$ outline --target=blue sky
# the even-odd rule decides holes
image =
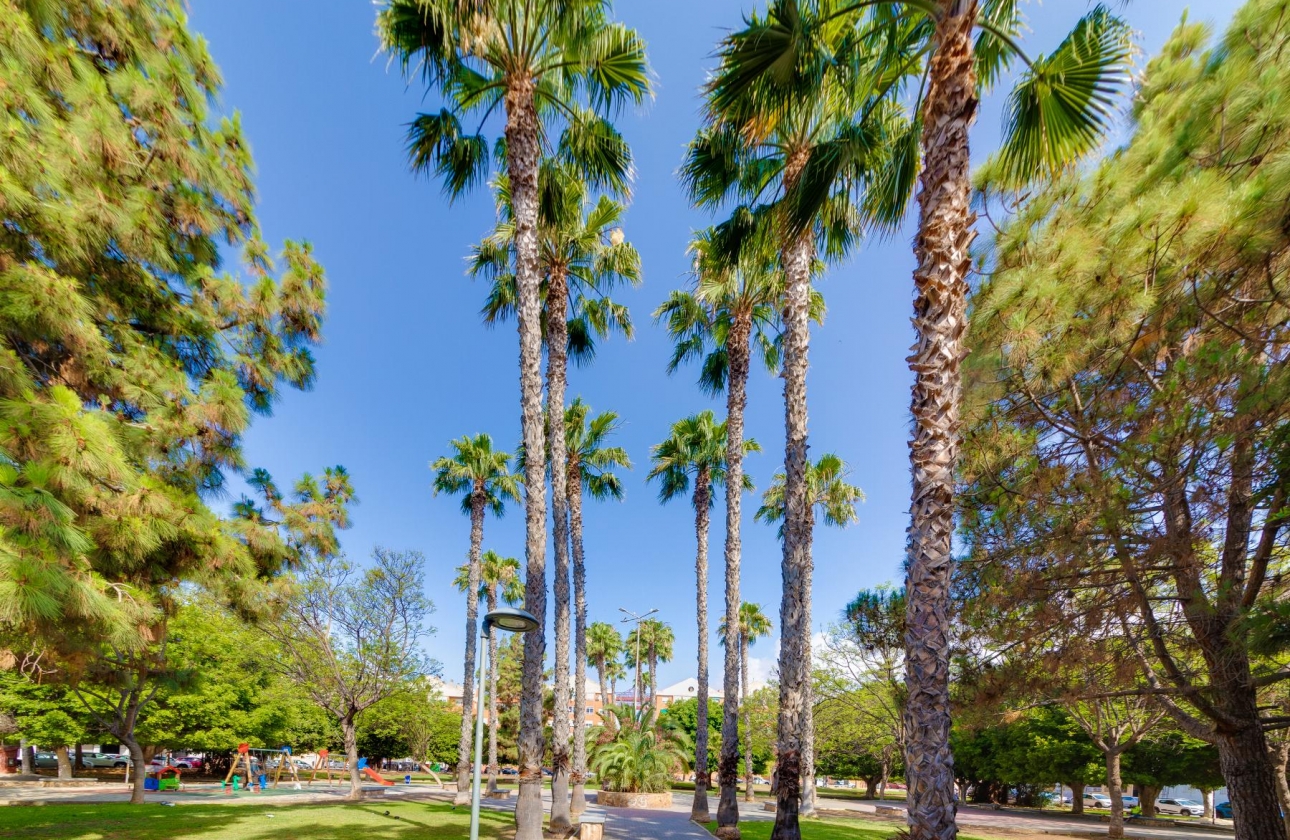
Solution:
[[[454,499],[432,497],[428,464],[458,436],[486,431],[508,449],[519,441],[517,341],[513,326],[487,329],[477,316],[486,289],[464,277],[464,255],[490,227],[494,210],[486,191],[448,206],[435,183],[409,175],[403,146],[405,126],[418,110],[438,106],[379,56],[373,29],[375,7],[366,0],[190,0],[191,23],[208,41],[226,83],[219,107],[239,114],[258,166],[259,216],[269,242],[307,238],[328,273],[330,308],[314,391],[290,394],[247,435],[247,458],[287,483],[303,472],[343,463],[351,472],[361,501],[342,543],[352,559],[365,559],[374,545],[423,551],[427,558],[427,588],[438,609],[428,621],[439,629],[428,645],[449,679],[460,680],[465,601],[449,584],[468,547],[468,523]],[[698,94],[716,42],[752,6],[745,0],[635,0],[617,3],[617,16],[645,37],[656,82],[653,102],[618,119],[634,151],[638,177],[624,232],[642,254],[645,283],[624,295],[637,326],[636,340],[607,342],[592,367],[571,371],[570,391],[598,410],[615,410],[626,421],[620,441],[634,459],[624,502],[585,505],[590,620],[618,621],[620,607],[641,611],[656,607],[677,633],[674,661],[659,668],[661,684],[695,673],[693,511],[687,503],[660,506],[645,480],[650,446],[664,438],[672,421],[705,408],[725,409],[694,387],[694,371],[665,374],[670,344],[649,315],[670,291],[686,283],[685,244],[711,218],[689,207],[673,174],[700,119]],[[840,454],[867,495],[858,524],[842,532],[820,527],[815,540],[815,626],[830,623],[857,590],[900,579],[909,496],[907,451],[912,253],[908,229],[890,240],[866,244],[819,283],[830,311],[812,337],[809,411],[811,452]],[[781,381],[754,372],[746,428],[765,448],[746,465],[761,491],[783,460]],[[744,525],[743,592],[778,623],[780,550],[773,528],[749,521]],[[1089,4],[1081,0],[1028,5],[1030,53],[1049,52]],[[1184,6],[1169,0],[1136,0],[1123,8],[1146,55],[1156,50],[1179,20]],[[486,522],[485,547],[523,558],[523,515],[516,507],[503,519]],[[1003,94],[986,98],[972,141],[978,159],[997,145]],[[713,516],[710,604],[713,631],[722,602],[723,513]],[[1202,0],[1191,5],[1191,18],[1224,26],[1237,0]],[[778,634],[754,647],[757,671],[766,676],[775,656]],[[713,675],[719,675],[721,650],[712,644]]]

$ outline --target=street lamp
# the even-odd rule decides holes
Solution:
[[[660,611],[656,608],[640,615],[619,606],[619,610],[629,616],[623,619],[622,623],[637,623],[635,660],[636,666],[636,676],[633,697],[633,709],[634,715],[639,716],[639,698],[641,691],[641,678],[640,641],[639,622]]]
[[[482,757],[484,686],[484,676],[487,671],[488,643],[494,626],[506,631],[524,634],[540,627],[538,619],[524,609],[503,607],[488,613],[484,616],[481,633],[481,651],[477,682],[476,718],[474,752],[474,775],[472,785],[472,797],[470,827],[470,840],[479,840],[480,789],[482,770]]]

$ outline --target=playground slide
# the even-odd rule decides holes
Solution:
[[[370,767],[363,767],[362,771],[369,779],[385,786],[393,786],[395,782],[388,781]]]

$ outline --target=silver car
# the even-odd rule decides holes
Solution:
[[[1156,807],[1157,811],[1164,814],[1175,814],[1183,816],[1199,816],[1204,814],[1204,804],[1197,801],[1183,798],[1162,798],[1157,800]]]

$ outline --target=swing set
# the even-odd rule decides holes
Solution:
[[[261,749],[252,749],[244,742],[239,744],[231,766],[221,787],[227,794],[244,789],[249,790],[255,789],[262,792],[268,788],[267,774],[261,770],[270,759],[276,759],[276,764],[272,786],[275,790],[285,775],[297,790],[301,789],[299,776],[296,765],[292,759],[292,749],[288,746],[283,746],[279,750]],[[255,763],[260,763],[260,770],[256,768]]]

